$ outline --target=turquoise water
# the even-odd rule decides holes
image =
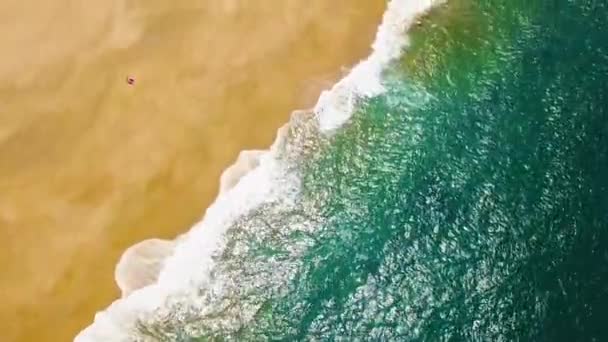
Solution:
[[[284,153],[291,172],[302,178],[296,200],[269,202],[241,218],[227,234],[227,246],[218,256],[212,282],[223,286],[200,288],[197,306],[177,302],[170,314],[141,323],[140,332],[159,340],[235,340],[558,341],[608,341],[608,4],[604,1],[481,1],[455,0],[433,11],[411,34],[412,48],[385,72],[386,94],[362,101],[352,120],[330,138],[318,133],[311,117],[295,117]]]

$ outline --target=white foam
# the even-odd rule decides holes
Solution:
[[[123,254],[115,269],[115,279],[118,286],[121,290],[122,297],[125,297],[134,291],[154,283],[158,280],[158,275],[163,267],[164,260],[173,253],[174,247],[177,241],[172,241],[157,239],[150,239],[139,242],[127,249]]]
[[[331,89],[323,92],[314,110],[320,124],[321,129],[326,132],[334,130],[344,124],[352,115],[358,98],[375,96],[381,94],[384,90],[381,75],[387,64],[399,57],[408,43],[408,39],[405,33],[415,22],[418,17],[433,7],[445,2],[447,0],[391,0],[377,32],[376,38],[372,46],[373,50],[371,55],[365,60],[356,65],[347,76],[334,85]]]
[[[214,266],[213,256],[223,249],[223,235],[236,218],[263,203],[278,198],[285,200],[296,195],[295,191],[298,180],[295,175],[290,175],[285,172],[279,159],[275,157],[284,137],[285,127],[278,131],[277,139],[269,151],[255,151],[255,167],[243,176],[239,171],[237,184],[223,185],[221,194],[207,210],[203,219],[188,232],[180,237],[174,249],[174,254],[163,261],[163,267],[156,282],[134,291],[128,296],[112,303],[107,309],[96,314],[94,322],[76,336],[75,342],[104,341],[142,341],[141,337],[132,336],[137,319],[142,315],[161,308],[169,296],[188,292],[205,285]],[[322,130],[328,132],[336,129],[346,122],[353,113],[358,98],[377,95],[384,91],[381,81],[381,73],[388,63],[400,56],[407,43],[405,33],[417,17],[440,2],[431,0],[392,0],[389,4],[373,45],[373,51],[369,58],[355,66],[347,76],[321,95],[314,111]],[[237,168],[232,167],[225,171],[233,174]],[[234,178],[225,172],[223,179]]]
[[[241,152],[237,158],[236,162],[226,169],[221,176],[220,181],[220,185],[219,196],[235,186],[243,176],[259,165],[259,159],[264,153],[264,151],[254,150],[247,150]]]

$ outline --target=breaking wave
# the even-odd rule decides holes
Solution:
[[[265,291],[270,294],[280,293],[282,284],[293,278],[296,265],[280,257],[265,260],[265,265],[256,265],[251,259],[239,264],[238,260],[246,248],[239,245],[240,239],[265,239],[261,235],[274,233],[272,230],[248,231],[251,236],[231,237],[228,230],[236,225],[247,226],[252,221],[281,220],[281,225],[289,225],[291,233],[304,234],[290,248],[289,255],[294,256],[306,249],[309,240],[314,239],[313,226],[315,218],[307,214],[306,205],[298,201],[301,190],[300,166],[309,155],[316,152],[321,141],[346,122],[363,99],[381,94],[385,90],[382,83],[382,72],[390,62],[399,57],[408,43],[405,33],[420,15],[441,2],[430,0],[421,1],[391,0],[379,27],[371,55],[352,69],[348,75],[322,94],[313,110],[294,112],[289,123],[278,130],[276,141],[267,151],[242,151],[235,163],[222,173],[218,198],[207,210],[202,220],[174,241],[154,239],[143,241],[126,250],[116,268],[116,281],[123,295],[103,311],[97,313],[93,323],[78,334],[74,341],[142,341],[164,339],[180,339],[201,336],[203,331],[221,330],[228,334],[237,330],[252,319],[260,304],[246,301],[236,305],[225,298],[237,297],[245,291]],[[225,253],[231,253],[231,262],[218,262]],[[203,316],[210,317],[214,316],[222,318],[209,318],[203,323],[199,318]],[[242,230],[231,234],[245,234]]]

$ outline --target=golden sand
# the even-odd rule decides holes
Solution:
[[[123,251],[131,244],[152,237],[173,238],[196,222],[217,193],[220,175],[242,149],[268,147],[278,127],[287,121],[291,109],[311,105],[320,91],[341,75],[341,69],[366,56],[385,5],[385,0],[231,0],[133,1],[5,0],[0,3],[0,33],[2,48],[0,59],[0,268],[0,331],[2,341],[68,341],[93,319],[94,312],[103,308],[120,295],[113,279],[115,265]],[[133,87],[125,83],[128,74],[136,78]]]

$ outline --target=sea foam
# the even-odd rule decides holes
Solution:
[[[283,202],[297,196],[298,176],[289,172],[278,156],[285,142],[288,129],[288,124],[277,131],[277,138],[268,151],[243,151],[236,162],[223,173],[220,182],[220,194],[206,212],[202,220],[174,241],[148,240],[137,244],[126,250],[117,267],[116,279],[123,292],[123,297],[95,315],[94,322],[75,337],[76,342],[102,341],[124,341],[143,340],[135,333],[137,322],[142,316],[151,314],[165,305],[169,297],[181,293],[185,294],[205,286],[214,267],[214,258],[224,247],[224,234],[235,220],[263,203],[280,198]],[[381,75],[388,63],[399,57],[408,43],[405,33],[420,15],[444,1],[422,0],[391,0],[388,5],[372,47],[372,54],[353,68],[347,75],[330,89],[322,92],[313,112],[323,133],[330,134],[344,124],[351,116],[359,99],[381,94],[384,90]]]

